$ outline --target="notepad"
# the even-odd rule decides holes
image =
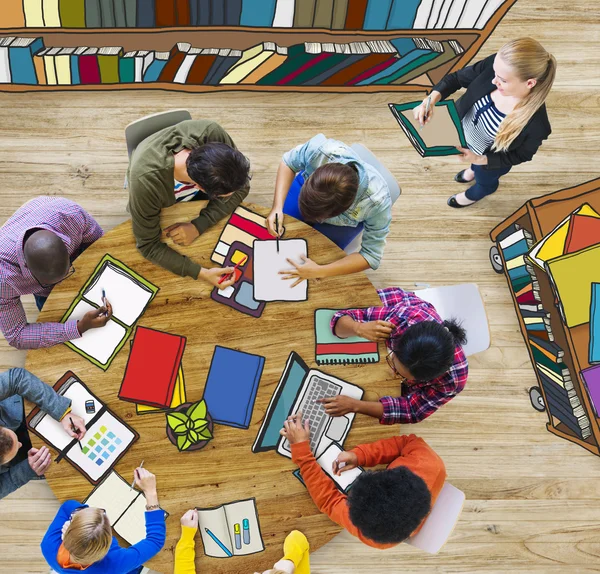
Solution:
[[[253,274],[254,280],[254,298],[258,301],[305,301],[308,297],[308,281],[304,280],[293,288],[294,280],[286,280],[278,272],[294,268],[287,260],[289,259],[299,264],[303,262],[301,256],[309,257],[306,239],[289,239],[278,241],[270,240],[266,241],[256,240],[254,246]],[[279,243],[279,252],[277,252],[277,243]]]
[[[75,374],[69,370],[53,387],[59,395],[71,399],[71,412],[83,419],[86,427],[86,435],[80,440],[81,444],[66,433],[61,423],[37,407],[33,409],[27,418],[28,425],[31,430],[60,453],[60,458],[65,458],[91,482],[96,484],[105,477],[139,436],[134,430],[121,420],[101,402]]]
[[[186,343],[186,338],[176,335],[140,326],[136,331],[118,397],[122,400],[162,408],[169,408],[172,402],[182,357]]]
[[[214,422],[220,424],[245,429],[249,428],[255,401],[265,361],[264,357],[216,345],[211,363],[203,397],[206,402],[208,410]]]
[[[136,413],[139,415],[161,413],[167,412],[180,406],[186,402],[186,392],[183,368],[184,367],[180,366],[175,385],[173,395],[170,406],[161,408],[140,404],[136,404]]]
[[[334,442],[317,458],[317,462],[328,476],[333,480],[336,485],[342,492],[347,493],[350,489],[354,482],[364,471],[360,466],[342,473],[338,476],[333,473],[333,463],[344,450],[340,445]]]
[[[229,503],[213,508],[202,509],[198,508],[199,528],[204,549],[205,555],[216,558],[226,558],[234,556],[243,556],[264,551],[264,547],[255,500],[253,498]]]
[[[317,309],[315,313],[315,347],[316,361],[318,365],[329,364],[355,364],[374,363],[379,361],[378,344],[362,337],[354,336],[343,339],[336,336],[332,331],[330,324],[333,317],[339,309]]]
[[[86,331],[81,337],[64,343],[70,348],[104,370],[108,368],[130,335],[134,325],[154,298],[159,289],[120,261],[106,253],[61,320],[62,323],[71,320],[79,320],[88,312],[103,306],[102,293],[103,288],[107,298],[113,308],[113,316],[104,327]]]
[[[414,108],[419,106],[422,102],[411,102],[403,104],[388,104],[391,111],[412,145],[422,157],[454,155],[462,153],[455,148],[459,146],[466,149],[467,145],[460,118],[453,100],[447,100],[436,103],[435,112],[430,122],[421,127],[419,121],[414,119]]]

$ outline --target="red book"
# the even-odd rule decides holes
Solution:
[[[176,0],[156,0],[155,7],[155,15],[156,27],[171,27],[176,26],[177,22],[176,5]]]
[[[395,55],[390,55],[386,60],[378,65],[371,68],[365,71],[359,75],[348,82],[347,81],[347,85],[355,85],[364,80],[378,73],[391,65],[398,60]]]
[[[352,30],[359,30],[363,29],[364,19],[367,7],[368,0],[349,0],[345,25],[345,29]]]
[[[189,0],[176,0],[176,5],[177,26],[190,26],[190,13]]]
[[[101,84],[101,79],[98,61],[97,54],[90,55],[86,55],[87,52],[79,56],[79,64],[80,84]]]
[[[565,244],[565,255],[591,246],[600,243],[600,218],[576,214],[572,216]]]
[[[140,326],[136,331],[133,341],[122,384],[118,395],[121,400],[152,406],[164,408],[169,408],[171,404],[177,377],[186,343],[187,338]]]

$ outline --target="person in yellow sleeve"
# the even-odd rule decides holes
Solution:
[[[267,570],[262,574],[310,574],[309,544],[304,534],[298,531],[292,531],[286,538],[284,544],[284,557],[274,565],[272,569]],[[180,539],[175,550],[175,561],[174,574],[196,574],[195,563],[195,535],[198,529],[198,511],[193,509],[186,512],[181,519],[182,530]]]

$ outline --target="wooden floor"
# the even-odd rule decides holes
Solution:
[[[467,504],[452,538],[439,555],[431,557],[405,545],[383,553],[367,548],[344,533],[312,556],[314,573],[347,574],[370,572],[600,572],[600,459],[544,430],[546,417],[530,407],[527,390],[535,381],[504,279],[493,272],[488,261],[489,230],[529,198],[598,177],[600,152],[600,4],[586,0],[519,0],[480,52],[481,58],[497,50],[507,39],[527,35],[537,38],[559,59],[557,82],[548,102],[553,134],[532,162],[519,167],[503,179],[499,193],[478,205],[458,212],[447,207],[445,198],[461,188],[451,178],[460,168],[453,159],[421,159],[410,146],[388,110],[386,103],[410,101],[411,96],[365,95],[228,94],[207,96],[164,93],[0,95],[0,224],[25,201],[39,194],[63,195],[79,202],[108,230],[125,219],[126,192],[121,189],[127,162],[122,130],[130,121],[147,114],[176,107],[187,107],[195,118],[206,117],[219,121],[253,162],[252,202],[269,204],[281,153],[319,132],[349,142],[362,141],[391,169],[404,190],[394,209],[394,218],[383,265],[370,276],[376,286],[398,285],[409,289],[417,282],[442,285],[469,281],[479,283],[491,325],[492,347],[481,355],[472,357],[469,384],[460,396],[412,430],[428,440],[446,462],[450,482],[466,492]],[[39,542],[58,505],[45,483],[32,483],[0,503],[0,573],[48,572],[39,550]],[[25,355],[1,341],[0,368],[23,365]],[[374,420],[372,437],[376,440],[378,427]]]

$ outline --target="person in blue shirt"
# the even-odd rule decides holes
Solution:
[[[165,512],[160,508],[156,488],[156,477],[144,468],[138,468],[134,471],[135,483],[144,493],[146,500],[145,522],[146,526],[146,538],[128,548],[121,548],[112,533],[112,529],[105,510],[91,507],[74,500],[69,500],[63,503],[42,541],[41,548],[43,556],[54,571],[59,574],[66,574],[83,570],[88,574],[131,574],[139,572],[143,564],[157,554],[163,547],[166,537]]]
[[[277,173],[275,194],[272,209],[267,219],[268,228],[272,236],[283,233],[284,207],[289,190],[297,174],[303,172],[304,182],[298,196],[298,205],[294,207],[294,215],[308,223],[327,224],[335,226],[356,227],[363,223],[364,229],[360,251],[346,256],[329,264],[319,264],[306,257],[300,265],[289,261],[295,267],[286,272],[286,278],[295,279],[294,285],[306,279],[343,275],[378,268],[383,254],[392,217],[392,201],[387,183],[383,177],[375,168],[361,160],[348,145],[320,134],[304,144],[298,146],[284,154]]]

